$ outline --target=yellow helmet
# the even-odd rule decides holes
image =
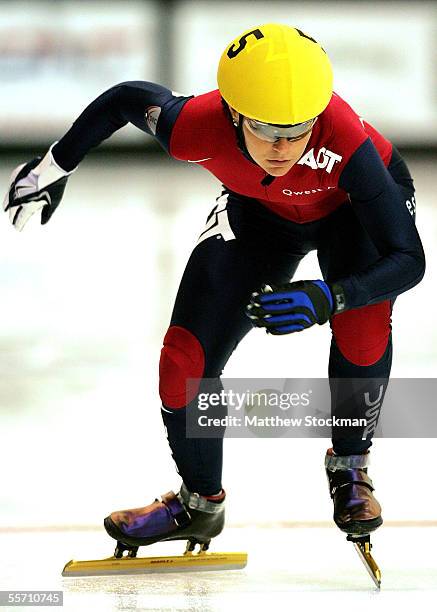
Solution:
[[[240,114],[262,122],[280,125],[291,125],[304,122],[317,116],[326,108],[332,96],[333,82],[332,68],[327,54],[316,41],[298,29],[286,25],[270,23],[246,31],[226,48],[220,59],[217,76],[219,90],[224,100]]]

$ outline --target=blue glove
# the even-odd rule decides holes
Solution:
[[[322,325],[327,322],[334,311],[334,302],[330,288],[324,281],[317,280],[313,281],[297,281],[278,286],[264,285],[260,292],[256,292],[252,294],[250,303],[246,306],[246,313],[256,326],[266,328],[267,333],[278,335],[301,331],[316,324]]]

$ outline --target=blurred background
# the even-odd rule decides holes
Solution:
[[[0,462],[0,527],[56,525],[97,525],[111,510],[140,506],[179,484],[161,422],[157,380],[159,354],[183,268],[221,188],[216,179],[195,166],[170,160],[152,139],[129,125],[87,157],[69,181],[62,205],[46,227],[31,222],[22,234],[15,232],[4,215],[0,227]],[[334,65],[336,91],[401,150],[415,179],[417,194],[417,223],[426,250],[428,266],[424,282],[397,300],[393,318],[394,358],[392,377],[436,377],[437,368],[437,326],[434,318],[437,218],[434,185],[437,139],[436,48],[437,10],[436,2],[200,2],[110,1],[17,1],[0,3],[0,189],[7,191],[9,174],[17,164],[44,153],[50,144],[61,137],[84,107],[104,90],[121,81],[142,79],[157,82],[185,94],[198,94],[216,88],[216,66],[224,46],[244,29],[270,21],[289,23],[305,31],[322,43]],[[330,440],[282,439],[225,440],[224,485],[228,493],[230,525],[330,521],[332,512],[322,460]],[[371,473],[387,521],[436,521],[437,494],[429,482],[429,467],[435,464],[435,440],[375,440]],[[237,349],[224,373],[228,377],[325,377],[327,372],[330,334],[327,325],[285,338],[268,337],[259,330],[253,331]],[[315,254],[305,259],[295,278],[319,277]]]

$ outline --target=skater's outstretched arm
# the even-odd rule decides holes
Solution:
[[[54,144],[42,159],[38,158],[17,167],[12,174],[9,189],[4,200],[4,209],[9,212],[10,222],[20,231],[34,213],[41,211],[41,223],[46,224],[61,201],[68,178],[90,149],[95,147],[129,122],[145,132],[156,137],[165,150],[169,151],[172,128],[184,104],[192,97],[175,94],[163,86],[143,81],[131,81],[116,85],[102,94],[87,107],[60,141]]]
[[[77,166],[90,149],[98,145],[128,123],[131,123],[141,130],[155,137],[164,149],[168,151],[172,128],[183,106],[193,96],[183,96],[179,94],[175,94],[165,87],[150,82],[140,81],[129,81],[117,85],[104,92],[85,109],[62,139],[53,148],[53,154],[56,161],[65,171],[71,171]]]

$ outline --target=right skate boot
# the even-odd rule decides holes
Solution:
[[[70,561],[64,568],[62,575],[70,577],[98,575],[131,574],[157,572],[243,569],[247,563],[247,552],[219,553],[207,552],[211,540],[223,531],[225,516],[225,493],[209,498],[190,492],[183,484],[180,491],[177,495],[172,491],[162,496],[161,501],[157,500],[145,507],[129,510],[114,512],[104,519],[104,527],[111,537],[117,540],[114,556],[107,559],[87,561]],[[187,540],[187,546],[184,555],[160,557],[137,557],[138,547],[145,545],[172,540]],[[201,548],[198,552],[194,552],[197,545]]]
[[[117,541],[115,557],[121,557],[126,550],[133,557],[140,546],[149,545],[159,541],[180,540],[188,540],[187,552],[193,550],[198,543],[202,551],[207,550],[211,539],[221,533],[224,527],[225,515],[225,493],[211,501],[207,498],[190,492],[183,483],[178,495],[171,491],[163,495],[160,502],[158,499],[144,507],[128,510],[114,512],[104,519],[104,525],[108,534]]]

